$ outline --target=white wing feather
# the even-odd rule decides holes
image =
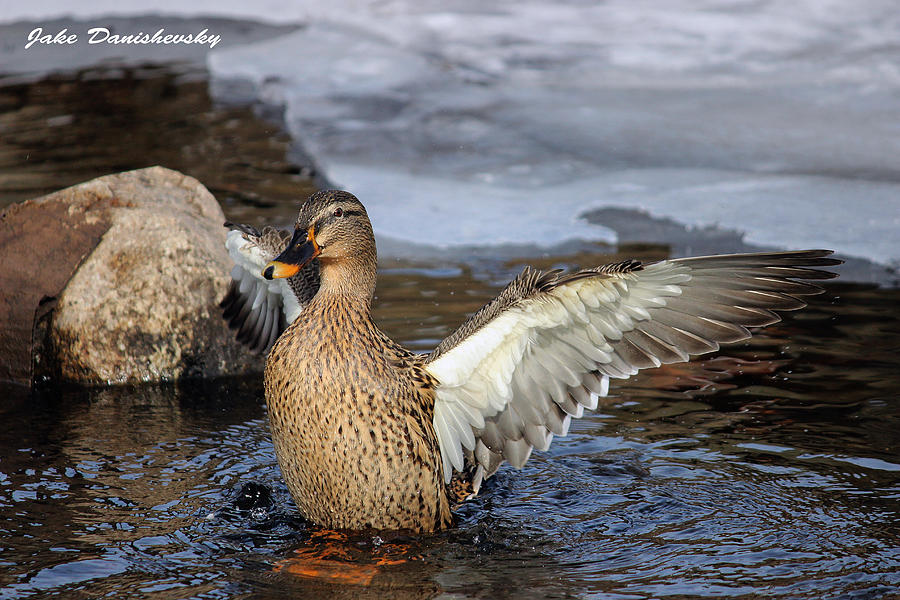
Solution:
[[[263,234],[254,235],[254,229],[238,225],[245,230],[230,230],[227,235],[225,246],[234,263],[231,273],[232,287],[222,306],[226,309],[226,319],[233,328],[238,329],[238,339],[250,345],[254,350],[265,351],[271,346],[286,326],[295,320],[304,307],[291,285],[290,280],[285,278],[266,280],[262,275],[264,268],[278,253],[279,239],[275,230],[265,230]]]
[[[286,279],[266,280],[262,275],[264,267],[275,257],[263,250],[240,231],[232,230],[227,233],[225,246],[235,264],[231,271],[232,279],[239,283],[242,294],[249,297],[253,294],[254,300],[250,310],[257,310],[267,294],[271,307],[283,311],[289,324],[299,315],[300,309],[299,302],[291,291]]]
[[[463,454],[459,446],[465,430],[481,430],[483,418],[492,417],[511,406],[525,425],[542,426],[547,422],[548,400],[562,405],[570,387],[580,387],[584,373],[601,370],[603,364],[611,362],[613,350],[605,339],[621,339],[622,330],[633,328],[634,320],[650,318],[642,305],[665,306],[665,296],[681,294],[681,288],[668,283],[673,277],[659,266],[642,279],[616,280],[600,276],[573,281],[508,309],[461,343],[425,366],[439,382],[434,418],[443,460],[445,481],[449,481],[453,469],[463,470]],[[475,439],[466,436],[464,446],[471,451]],[[538,446],[545,448],[553,437],[548,433]],[[662,270],[666,283],[661,284],[655,274]],[[482,417],[477,420],[470,418],[473,413]],[[676,279],[688,280],[688,274]],[[596,398],[588,402],[596,406]]]
[[[805,305],[794,296],[821,292],[817,286],[787,278],[820,279],[833,277],[832,273],[803,267],[838,264],[824,250],[789,253],[734,255],[664,261],[640,267],[636,262],[620,269],[599,269],[554,281],[513,301],[494,316],[482,317],[473,331],[434,353],[424,367],[438,380],[433,421],[442,455],[444,480],[449,482],[454,469],[462,471],[465,465],[464,449],[472,452],[478,470],[474,478],[476,492],[482,478],[490,475],[504,459],[516,466],[523,466],[534,446],[546,450],[554,434],[565,435],[572,417],[580,417],[584,408],[595,409],[599,396],[608,394],[610,377],[627,378],[642,368],[688,360],[691,355],[718,349],[719,343],[750,337],[745,326],[766,325],[780,319],[771,309],[792,310]]]

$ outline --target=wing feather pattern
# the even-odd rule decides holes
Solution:
[[[230,229],[226,239],[226,248],[235,264],[231,272],[232,280],[227,294],[220,305],[223,309],[223,316],[231,328],[237,330],[236,338],[256,353],[267,352],[287,326],[296,318],[319,289],[318,264],[315,260],[293,277],[285,279],[267,280],[261,276],[265,265],[280,254],[290,239],[290,233],[267,227],[261,232],[251,226],[225,223]]]
[[[475,490],[506,461],[519,468],[527,461],[533,448],[547,449],[554,435],[566,435],[572,419],[597,406],[599,396],[608,394],[609,378],[626,378],[645,368],[689,360],[690,356],[716,350],[720,344],[749,338],[749,327],[764,326],[781,320],[775,310],[793,310],[806,305],[798,296],[821,293],[822,288],[810,282],[835,277],[834,273],[818,268],[840,264],[825,249],[793,252],[727,255],[668,260],[645,265],[632,260],[566,275],[527,268],[494,300],[481,309],[426,357],[426,368],[437,380],[434,422],[441,450],[445,480],[449,482],[454,470],[463,471],[467,461],[476,468],[473,480]]]

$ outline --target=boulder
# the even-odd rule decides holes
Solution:
[[[262,370],[263,362],[239,346],[223,320],[217,304],[227,291],[231,263],[224,246],[224,216],[215,198],[195,179],[159,166],[102,177],[37,199],[13,205],[0,214],[0,379],[28,384],[37,379],[65,380],[85,384],[125,383],[240,374]]]

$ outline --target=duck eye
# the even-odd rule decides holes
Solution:
[[[339,207],[334,210],[333,215],[335,217],[342,217],[344,213],[343,209]]]

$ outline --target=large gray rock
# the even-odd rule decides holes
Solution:
[[[6,209],[0,219],[0,378],[27,384],[35,378],[52,378],[88,384],[120,383],[235,374],[260,370],[263,362],[240,347],[225,325],[217,305],[227,290],[231,263],[224,248],[224,215],[214,197],[195,179],[159,166],[100,178]]]

